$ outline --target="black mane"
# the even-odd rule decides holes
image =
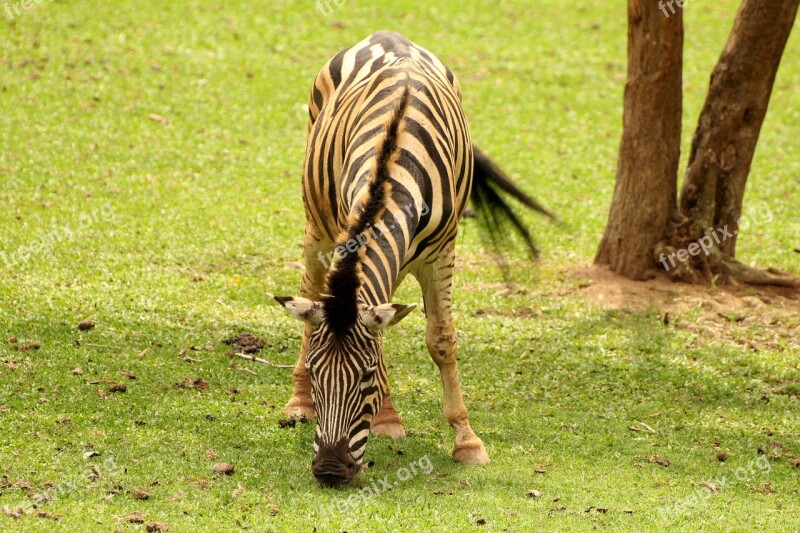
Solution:
[[[354,240],[372,224],[384,210],[386,202],[386,196],[390,179],[389,166],[391,159],[397,148],[401,124],[410,99],[409,87],[405,86],[399,101],[387,126],[386,135],[376,148],[376,157],[373,178],[368,185],[368,195],[355,220],[336,242],[335,247],[344,246],[349,241]],[[354,252],[347,252],[336,260],[327,278],[325,295],[322,299],[325,316],[332,331],[338,336],[347,332],[357,320],[358,312],[358,293],[361,283],[360,275],[362,251],[361,246]]]

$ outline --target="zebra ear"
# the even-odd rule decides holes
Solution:
[[[364,305],[360,306],[360,317],[365,326],[372,330],[377,331],[396,324],[412,311],[416,306],[416,304],[404,305],[387,303],[376,306]]]
[[[290,297],[274,296],[274,299],[279,303],[296,318],[301,321],[316,327],[323,321],[323,308],[321,303],[300,297]]]

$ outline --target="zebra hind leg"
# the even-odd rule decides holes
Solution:
[[[481,464],[488,463],[490,459],[482,441],[471,428],[468,418],[468,412],[463,400],[459,373],[457,366],[457,336],[451,313],[451,300],[452,278],[455,256],[453,242],[443,249],[438,259],[432,264],[425,266],[418,277],[422,287],[427,321],[426,342],[429,353],[439,369],[443,386],[444,400],[444,415],[455,433],[455,444],[451,454],[455,459],[466,464]]]
[[[332,244],[318,232],[311,222],[307,222],[304,240],[304,256],[305,270],[302,277],[300,292],[301,296],[317,301],[323,289],[327,266],[320,258],[319,253],[321,252],[323,256],[331,250]],[[305,363],[309,340],[313,327],[305,324],[300,354],[292,374],[295,383],[293,393],[285,408],[286,416],[304,421],[310,420],[314,417],[315,413],[311,391],[311,382],[305,367]]]

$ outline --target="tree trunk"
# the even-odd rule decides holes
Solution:
[[[743,225],[742,202],[748,175],[780,61],[794,22],[800,0],[743,0],[727,43],[711,77],[710,87],[694,136],[679,206],[676,197],[681,125],[683,20],[682,8],[666,10],[675,3],[646,0],[628,0],[628,76],[624,99],[623,131],[613,200],[605,233],[595,258],[595,263],[609,266],[615,272],[631,279],[644,279],[666,270],[673,279],[700,283],[719,276],[722,282],[768,284],[800,287],[800,278],[775,270],[760,271],[735,260],[736,238]]]
[[[685,267],[674,272],[677,276],[703,279],[715,274],[752,283],[762,282],[784,284],[772,276],[749,269],[734,259],[745,187],[762,124],[766,114],[777,70],[794,22],[800,0],[743,0],[727,43],[711,75],[710,87],[695,131],[680,200],[680,212],[685,219],[669,229],[667,235],[672,247],[681,248],[706,236],[714,237],[709,253],[696,255]]]
[[[614,272],[633,279],[644,279],[655,275],[657,265],[653,260],[653,250],[664,235],[669,219],[677,209],[676,195],[681,133],[683,20],[681,8],[668,16],[659,10],[658,3],[651,0],[628,0],[628,71],[624,99],[623,132],[618,163],[616,184],[607,227],[595,259],[595,263],[609,265]]]

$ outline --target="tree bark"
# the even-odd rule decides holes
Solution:
[[[645,279],[654,275],[657,266],[653,260],[654,247],[663,237],[669,219],[677,209],[676,191],[680,148],[682,97],[683,16],[681,8],[667,17],[653,0],[628,0],[628,69],[624,100],[623,128],[614,196],[605,233],[595,258],[596,264],[605,264],[619,274],[634,279]]]
[[[728,227],[734,235],[718,244],[721,252],[731,257],[735,256],[738,222],[741,216],[744,191],[762,124],[766,114],[778,68],[794,22],[800,0],[743,0],[727,43],[711,75],[710,87],[694,135],[680,201],[681,213],[690,220],[689,239],[695,240],[703,236],[709,228]]]
[[[722,283],[770,284],[800,287],[800,278],[774,270],[763,271],[744,265],[735,259],[736,241],[742,219],[742,204],[746,182],[780,62],[797,13],[800,0],[742,0],[729,39],[712,73],[709,90],[693,138],[679,206],[676,197],[681,125],[683,22],[681,9],[666,11],[674,2],[656,2],[652,0],[628,0],[628,75],[624,99],[623,129],[614,195],[604,236],[596,254],[595,263],[609,266],[612,271],[632,279],[645,279],[666,270],[673,279],[700,283],[718,277]]]
[[[736,261],[735,254],[745,188],[763,121],[766,115],[774,82],[786,44],[792,29],[800,0],[742,0],[730,36],[717,64],[712,72],[709,90],[694,135],[680,200],[680,211],[666,231],[666,246],[657,246],[658,254],[683,248],[704,238],[712,245],[706,253],[697,255],[670,272],[673,277],[687,281],[701,281],[716,275],[722,276],[722,281],[798,286],[799,279],[778,271],[760,271]]]

